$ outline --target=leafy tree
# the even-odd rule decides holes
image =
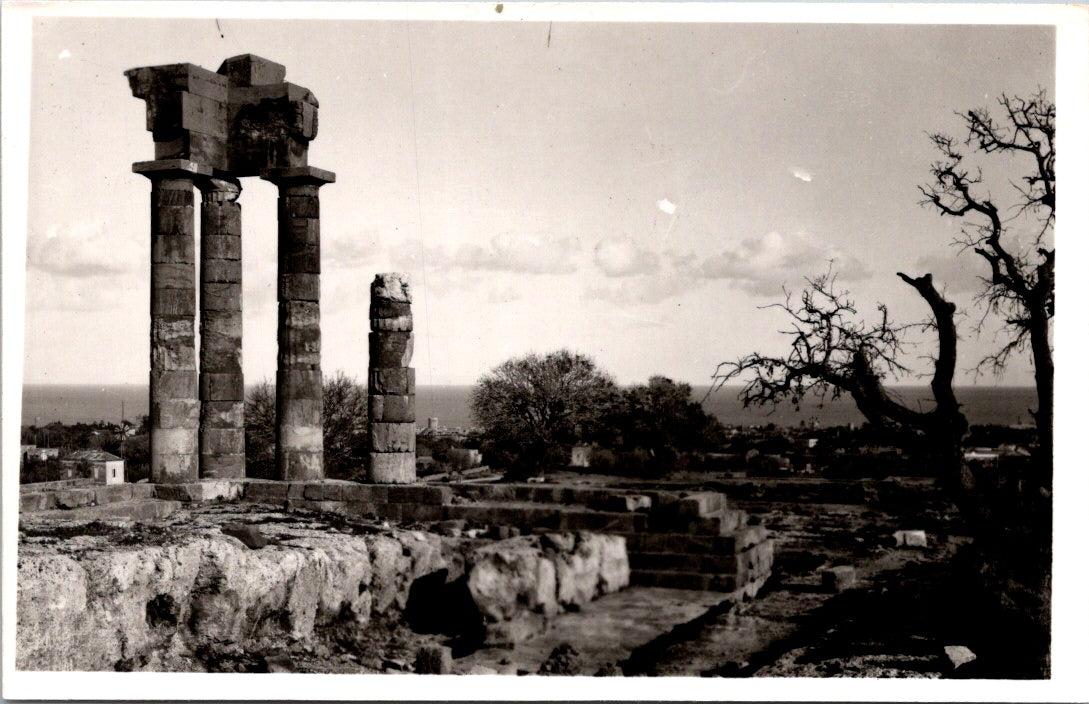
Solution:
[[[848,292],[838,289],[831,273],[811,279],[796,305],[788,294],[785,302],[771,306],[785,312],[791,328],[782,332],[790,341],[787,353],[779,356],[753,352],[732,362],[722,362],[716,370],[713,390],[734,379],[746,380],[740,395],[746,407],[788,401],[796,407],[805,394],[814,394],[822,399],[848,394],[868,421],[878,426],[900,427],[925,433],[932,440],[933,460],[938,475],[958,486],[962,479],[963,439],[969,427],[951,388],[956,361],[955,306],[935,290],[930,273],[915,279],[900,272],[899,277],[927,301],[933,315],[931,322],[903,325],[891,323],[886,306],[877,305],[878,323],[862,321]],[[936,330],[939,350],[934,360],[930,385],[935,404],[931,410],[919,410],[899,402],[885,383],[909,371],[900,360],[907,331],[917,326]]]
[[[927,206],[935,208],[941,215],[963,219],[964,224],[955,244],[987,261],[989,273],[983,278],[978,298],[984,305],[984,315],[998,316],[1010,337],[998,351],[986,357],[979,366],[999,371],[1005,368],[1011,354],[1029,348],[1034,366],[1038,409],[1033,413],[1037,427],[1040,454],[1050,468],[1052,454],[1053,394],[1054,372],[1050,324],[1054,313],[1054,276],[1055,254],[1053,238],[1055,211],[1055,107],[1043,89],[1028,98],[1001,95],[997,117],[982,108],[959,114],[968,130],[964,141],[938,133],[929,136],[941,157],[931,167],[932,183],[920,187]],[[982,164],[1004,163],[1012,163],[1024,173],[1007,202],[1000,202],[985,185]],[[1029,233],[1026,240],[1019,237],[1020,231]]]
[[[608,432],[608,417],[619,392],[612,378],[597,369],[591,358],[562,349],[543,356],[532,354],[505,362],[481,378],[472,391],[470,403],[476,422],[483,430],[485,442],[484,451],[493,462],[507,460],[515,476],[540,470],[549,464],[566,460],[569,447],[574,444],[593,440]]]
[[[662,376],[652,376],[647,384],[637,385],[625,389],[616,410],[616,424],[621,433],[623,446],[628,449],[639,447],[646,449],[654,459],[658,470],[671,470],[678,452],[715,449],[725,441],[724,429],[719,421],[705,412],[701,405],[691,399],[692,387],[685,383],[678,383]]]
[[[364,466],[364,458],[368,448],[367,425],[367,392],[364,386],[339,370],[334,376],[323,379],[323,448],[325,475],[331,478],[356,479]],[[271,381],[265,380],[252,388],[245,404],[245,423],[247,466],[247,476],[263,478],[278,478],[275,460],[275,434],[276,408],[275,387]]]

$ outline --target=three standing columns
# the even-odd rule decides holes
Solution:
[[[321,186],[336,181],[333,173],[312,166],[275,169],[263,172],[261,177],[276,184],[279,190],[278,207],[278,347],[276,389],[276,461],[280,478],[286,480],[323,479],[322,391],[320,313],[320,212],[318,191]]]

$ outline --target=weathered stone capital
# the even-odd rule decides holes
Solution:
[[[336,176],[333,172],[311,166],[295,167],[268,169],[262,172],[260,177],[281,187],[286,187],[302,185],[319,186],[335,182]]]
[[[234,202],[239,198],[242,188],[239,180],[227,175],[220,174],[216,176],[196,179],[195,184],[202,192],[202,202],[208,203],[219,202]]]
[[[212,167],[185,159],[168,159],[152,161],[135,162],[132,167],[133,172],[143,175],[152,180],[173,179],[194,179],[199,176],[210,177],[213,172]]]

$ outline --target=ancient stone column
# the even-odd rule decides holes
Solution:
[[[369,350],[369,431],[370,445],[368,478],[375,483],[412,483],[416,481],[415,464],[416,437],[415,418],[415,385],[414,370],[409,367],[413,351],[413,323],[411,311],[411,296],[406,275],[397,273],[385,273],[376,275],[371,287]]]
[[[278,345],[276,419],[276,454],[280,477],[285,480],[323,479],[322,393],[320,315],[320,220],[318,191],[321,186],[335,181],[334,173],[309,166],[267,170],[261,176],[279,187],[278,213]]]
[[[236,179],[226,177],[197,180],[202,193],[200,256],[200,358],[199,391],[201,406],[199,442],[201,478],[245,478],[244,385],[241,362],[242,346],[242,314],[241,207],[237,200],[242,188]]]
[[[182,483],[198,481],[198,440],[199,408],[195,345],[195,327],[196,297],[194,223],[194,176],[210,176],[211,168],[187,160],[172,159],[135,163],[132,170],[151,179],[151,257],[149,410],[150,414],[150,480],[155,483]]]

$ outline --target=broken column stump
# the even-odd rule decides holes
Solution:
[[[398,273],[377,274],[371,286],[369,350],[369,432],[370,446],[368,478],[375,483],[411,483],[416,481],[415,464],[416,437],[415,418],[415,385],[414,370],[409,367],[413,351],[411,296],[406,275]]]

